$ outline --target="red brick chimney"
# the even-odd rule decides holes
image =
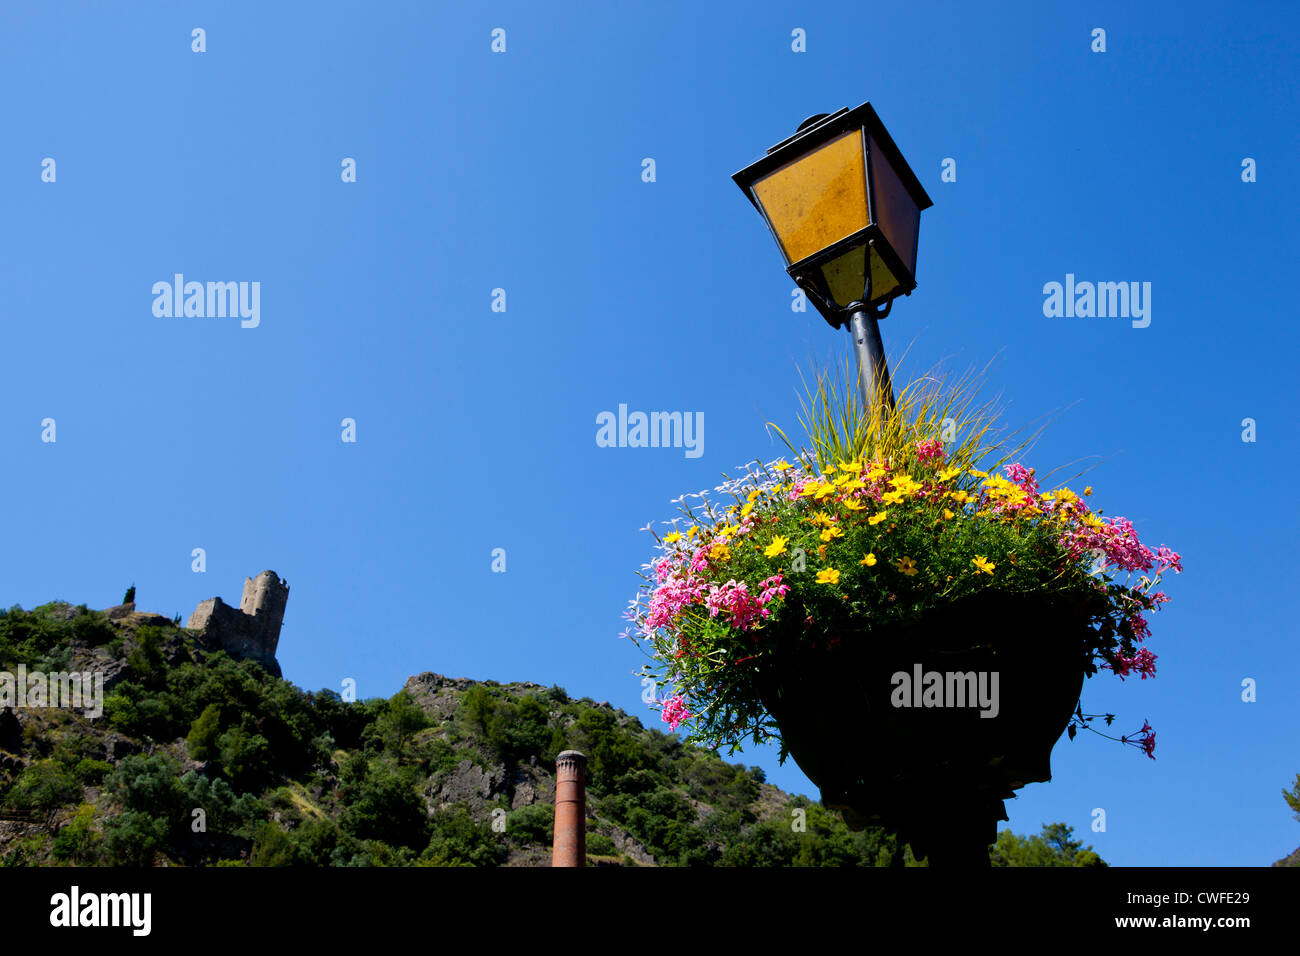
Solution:
[[[558,755],[556,763],[556,777],[553,867],[586,867],[585,837],[586,822],[585,801],[586,756],[579,751],[567,750]]]

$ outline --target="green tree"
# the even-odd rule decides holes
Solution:
[[[207,706],[193,723],[186,739],[188,754],[196,760],[206,761],[214,758],[217,754],[216,742],[220,731],[221,706],[215,702]]]
[[[476,822],[464,805],[436,813],[430,821],[432,836],[420,859],[424,865],[445,866],[492,866],[504,863],[509,851],[506,842],[493,832],[488,824]]]
[[[1041,835],[1026,838],[1015,835],[1009,830],[1000,831],[997,842],[990,850],[990,861],[992,866],[1021,866],[1030,867],[1053,866],[1108,866],[1090,847],[1084,847],[1082,841],[1072,839],[1073,829],[1061,822],[1043,826]]]
[[[151,865],[156,852],[166,844],[170,827],[167,819],[139,810],[128,810],[119,816],[106,821],[104,827],[103,847],[108,865],[141,867]]]
[[[69,771],[52,759],[33,762],[20,774],[12,787],[5,796],[4,803],[11,809],[25,811],[48,811],[56,809],[80,797],[82,791],[75,778]]]
[[[83,803],[79,807],[72,820],[60,829],[53,842],[53,853],[56,859],[81,864],[94,862],[99,836],[93,831],[93,824],[95,809],[91,803]]]
[[[1297,774],[1294,785],[1289,789],[1283,788],[1282,793],[1283,797],[1293,813],[1298,822],[1300,819],[1300,774]]]
[[[423,800],[416,791],[408,773],[403,772],[385,760],[375,760],[369,764],[364,777],[359,781],[344,787],[345,808],[340,821],[343,829],[360,840],[375,840],[395,846],[406,846],[418,851],[427,843],[426,816]]]
[[[368,732],[372,739],[377,740],[384,750],[400,759],[413,736],[430,725],[431,721],[423,710],[404,689],[390,699],[385,710],[374,723]]]

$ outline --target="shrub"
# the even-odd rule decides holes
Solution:
[[[437,812],[430,821],[432,836],[420,859],[426,864],[442,866],[455,865],[488,866],[498,865],[504,862],[508,854],[506,842],[498,837],[486,823],[477,823],[466,808],[462,806]]]
[[[96,853],[96,846],[100,838],[93,830],[95,807],[88,803],[83,803],[78,809],[72,820],[60,829],[53,842],[52,852],[56,859],[83,864],[92,862]]]
[[[104,827],[103,846],[107,864],[114,866],[146,866],[152,863],[155,852],[166,844],[170,825],[168,819],[140,810],[128,810],[119,816],[106,821]]]
[[[588,853],[592,855],[603,856],[615,855],[616,851],[615,844],[611,838],[601,833],[590,833],[587,835],[586,846]]]
[[[548,804],[531,804],[509,813],[506,819],[506,832],[512,842],[519,845],[538,844],[551,845],[554,838],[554,807]]]
[[[11,809],[23,811],[50,811],[65,805],[81,796],[81,789],[73,775],[54,760],[47,759],[32,763],[20,774],[5,796],[5,804]]]

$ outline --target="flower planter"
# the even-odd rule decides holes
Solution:
[[[898,833],[920,855],[946,855],[955,849],[975,865],[996,837],[996,821],[1007,819],[1001,802],[1027,783],[1051,780],[1050,754],[1077,705],[1088,663],[1088,623],[1074,609],[1041,597],[988,590],[928,613],[915,623],[873,629],[866,625],[804,631],[802,610],[793,607],[766,633],[774,652],[762,660],[759,682],[764,705],[780,727],[786,748],[806,775],[820,788],[824,804],[842,810],[851,828],[879,824]],[[963,700],[972,685],[948,674],[983,676],[985,699]],[[937,691],[932,678],[928,700],[913,684],[929,673],[943,676]]]

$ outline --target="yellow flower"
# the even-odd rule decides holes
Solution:
[[[905,496],[902,492],[896,490],[884,493],[881,499],[882,503],[889,505],[892,504],[899,504],[903,501]]]
[[[961,475],[962,471],[961,467],[950,467],[940,471],[936,477],[939,482],[947,482]]]
[[[776,470],[783,472],[788,470],[792,468],[793,466],[784,460],[781,460],[774,466]]]
[[[841,572],[832,568],[820,570],[816,577],[816,583],[838,584]]]
[[[971,495],[965,491],[953,491],[948,493],[948,496],[958,503],[963,504],[971,500]]]
[[[1090,496],[1093,494],[1093,490],[1091,486],[1086,486],[1083,492],[1085,496]]]
[[[978,555],[970,562],[976,567],[978,572],[982,572],[991,575],[995,566],[991,563],[983,556]]]
[[[788,541],[788,537],[776,536],[770,545],[765,549],[764,554],[767,557],[775,557],[785,552]]]
[[[888,511],[881,511],[869,518],[868,521],[870,525],[877,525],[886,519],[888,515]]]
[[[687,537],[688,541],[693,540],[698,533],[700,529],[698,525],[695,525],[690,528],[687,533]]]
[[[908,556],[904,556],[896,562],[896,569],[908,577],[916,575],[918,571],[914,560]]]
[[[847,493],[859,490],[866,487],[866,483],[859,478],[853,478],[843,486],[843,490]]]
[[[712,545],[709,555],[710,559],[726,561],[730,560],[731,554],[728,543],[724,541],[720,541]]]
[[[836,489],[834,484],[830,482],[826,482],[819,486],[815,494],[815,498],[820,501],[834,493]]]
[[[874,566],[877,562],[876,556],[872,553],[867,553],[859,564],[861,564],[869,567]]]
[[[820,536],[822,541],[827,542],[839,537],[843,537],[843,532],[837,527],[832,526],[825,529]]]
[[[754,505],[752,500],[744,505],[740,512],[742,518],[749,515],[753,511]]]
[[[663,537],[663,542],[666,544],[672,544],[682,539],[683,535],[679,531],[675,531]]]
[[[943,511],[943,515],[944,519],[949,520],[954,517],[954,513],[950,510],[945,508]]]
[[[740,529],[739,525],[729,524],[719,528],[718,533],[720,536],[731,537],[735,535]]]
[[[969,472],[970,475],[979,478],[987,478],[989,474],[988,472],[975,469],[971,469]]]
[[[829,514],[825,512],[818,512],[806,519],[811,523],[819,527],[828,527],[833,524],[833,520]]]
[[[887,473],[886,469],[878,462],[874,462],[867,475],[867,480],[877,480],[882,477]]]
[[[1060,488],[1054,494],[1055,500],[1061,503],[1070,504],[1078,501],[1078,497],[1073,491],[1068,488]]]
[[[864,510],[865,507],[860,500],[853,498],[849,498],[842,501],[845,508],[851,511],[857,511]]]

